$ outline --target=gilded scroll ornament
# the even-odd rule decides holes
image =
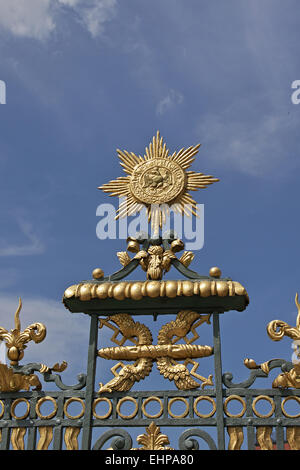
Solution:
[[[295,327],[293,327],[281,320],[272,320],[267,326],[267,332],[269,337],[274,341],[280,341],[285,336],[286,336],[294,340],[296,345],[295,350],[298,353],[295,353],[296,359],[293,360],[293,367],[278,375],[272,383],[272,388],[293,388],[300,389],[300,360],[297,340],[300,341],[300,304],[298,300],[298,293],[296,293],[295,299],[295,303],[298,309],[298,313]],[[258,364],[252,359],[246,358],[244,361],[245,366],[250,369],[260,369],[268,376],[272,364],[275,360],[270,360],[260,364]]]
[[[36,323],[32,324],[26,328],[22,333],[21,330],[21,325],[20,321],[19,316],[22,306],[22,302],[20,297],[18,307],[15,313],[15,328],[9,332],[4,328],[0,326],[0,339],[5,341],[7,349],[7,355],[10,360],[10,365],[17,365],[19,361],[23,358],[24,354],[24,350],[26,347],[26,343],[32,340],[36,343],[43,341],[46,335],[46,327],[41,323]]]
[[[32,373],[34,369],[42,374],[48,374],[54,371],[61,372],[66,369],[67,364],[64,360],[61,364],[57,363],[52,367],[47,366],[44,364],[29,364],[23,367],[18,365],[19,361],[24,357],[24,352],[28,342],[32,340],[36,343],[42,342],[46,336],[46,328],[44,324],[40,323],[33,323],[22,331],[19,315],[22,307],[22,302],[20,297],[18,307],[14,315],[15,328],[9,331],[0,326],[0,340],[5,342],[7,349],[7,356],[10,360],[11,368],[4,364],[0,364],[0,391],[5,392],[27,390],[34,386],[36,390],[41,390],[42,386],[38,376]]]
[[[196,215],[197,207],[196,203],[190,195],[188,191],[195,191],[220,180],[216,178],[192,171],[187,171],[199,150],[200,144],[175,152],[171,155],[158,131],[149,146],[145,150],[145,157],[137,156],[132,152],[116,150],[121,161],[121,165],[127,176],[118,178],[97,188],[112,195],[125,198],[118,209],[116,219],[134,214],[146,207],[148,218],[156,234],[165,222],[168,215],[170,206],[179,214]]]
[[[176,320],[169,322],[159,330],[157,346],[152,344],[152,336],[149,328],[142,324],[133,320],[129,314],[117,314],[110,317],[110,321],[101,319],[99,325],[100,329],[105,325],[113,329],[114,333],[112,340],[117,343],[118,347],[103,348],[98,351],[98,356],[105,359],[130,360],[135,360],[134,365],[124,365],[121,361],[111,369],[115,376],[112,380],[105,385],[100,383],[99,393],[130,390],[135,382],[145,378],[152,371],[153,361],[157,361],[157,366],[161,374],[166,378],[174,382],[178,389],[183,390],[198,388],[200,383],[193,380],[192,376],[202,381],[202,387],[213,384],[211,374],[207,379],[196,373],[198,365],[194,358],[206,357],[213,354],[213,348],[209,346],[195,345],[191,344],[199,337],[195,330],[196,327],[205,322],[209,323],[210,315],[203,315],[190,311],[182,311],[177,314]],[[123,346],[126,340],[132,341],[135,346]],[[174,344],[180,339],[184,339],[186,344]],[[124,337],[121,341],[116,339],[119,332]],[[187,367],[188,362],[194,366],[190,372]],[[191,339],[186,338],[189,332],[194,333]],[[185,360],[185,364],[179,364],[177,360]],[[111,322],[118,326],[117,330]],[[120,372],[116,371],[121,366]]]

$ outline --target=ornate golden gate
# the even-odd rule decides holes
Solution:
[[[169,429],[186,428],[178,437],[176,449],[190,451],[200,448],[203,441],[211,449],[225,449],[225,434],[229,435],[227,448],[234,451],[241,448],[256,449],[300,449],[300,413],[291,416],[286,407],[288,401],[300,402],[300,368],[298,358],[293,363],[277,358],[258,365],[253,359],[245,359],[244,364],[251,372],[248,380],[237,384],[233,382],[232,374],[222,372],[221,343],[219,316],[229,310],[243,311],[249,303],[248,293],[241,284],[228,278],[222,278],[220,269],[214,266],[206,276],[189,269],[194,254],[184,250],[184,243],[171,231],[163,237],[159,234],[171,206],[182,214],[196,214],[196,204],[188,192],[218,181],[216,178],[187,170],[200,146],[183,149],[170,155],[158,133],[146,150],[144,158],[125,151],[118,151],[121,163],[127,175],[102,186],[103,190],[112,194],[126,197],[119,210],[118,216],[130,215],[146,206],[154,235],[150,236],[140,234],[127,240],[127,250],[118,254],[122,267],[118,272],[105,277],[102,269],[98,268],[93,271],[93,279],[68,287],[63,294],[64,306],[73,313],[82,312],[90,316],[90,330],[86,374],[78,375],[78,384],[66,386],[59,375],[67,367],[65,362],[50,367],[39,363],[21,364],[28,341],[41,342],[46,336],[46,327],[41,323],[35,323],[22,330],[19,316],[22,305],[20,300],[15,316],[15,328],[10,331],[0,327],[0,337],[6,344],[10,366],[0,364],[0,449],[34,450],[58,449],[171,450],[168,435],[160,428]],[[267,329],[269,337],[276,342],[286,335],[295,341],[300,340],[300,306],[296,295],[298,314],[295,328],[280,320],[271,321]],[[135,384],[150,375],[155,364],[159,373],[177,387],[173,390],[135,391]],[[111,369],[112,378],[106,383],[95,384],[96,369],[99,358],[118,361]],[[140,316],[156,320],[158,315],[172,315],[172,320],[162,325],[155,339],[147,325],[137,320]],[[282,370],[269,389],[251,388],[257,377],[267,378],[270,370],[277,367]],[[212,341],[209,345],[199,344],[198,328],[205,324],[211,325]],[[98,347],[98,338],[106,327],[111,330],[113,347]],[[206,376],[200,374],[199,361],[208,357],[213,357],[213,370]],[[128,281],[128,275],[140,266],[146,273],[146,280]],[[54,382],[58,390],[44,392],[36,372],[42,375],[45,382]],[[162,276],[173,267],[181,274],[181,279],[167,281]],[[140,427],[142,432],[134,443],[129,430]],[[241,410],[237,414],[230,411],[230,402],[240,402]],[[269,403],[269,411],[263,414],[256,405],[262,401]],[[69,407],[75,401],[81,408],[77,416],[71,413]],[[211,407],[206,414],[199,409],[203,403]],[[173,410],[176,403],[183,404],[183,412]],[[21,416],[16,410],[20,402],[25,406]],[[52,411],[45,413],[42,408],[46,402]],[[131,412],[124,412],[127,403],[132,407]],[[100,404],[106,408],[101,414],[98,410]],[[94,435],[100,430],[104,430],[95,440]],[[217,430],[214,437],[208,429]]]

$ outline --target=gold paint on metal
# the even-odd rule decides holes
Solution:
[[[32,387],[35,387],[35,390],[41,390],[41,384],[37,375],[33,374],[27,375],[14,373],[12,369],[4,364],[0,364],[0,392],[16,392],[22,390],[28,390]]]
[[[0,400],[1,411],[0,412],[0,418],[1,420],[4,414],[4,404],[2,400]]]
[[[27,418],[28,415],[30,410],[30,404],[28,400],[22,397],[19,398],[15,400],[14,400],[11,406],[10,412],[12,417],[17,420],[22,420],[26,418]],[[24,414],[24,415],[18,417],[15,413],[15,409],[18,404],[22,402],[26,404],[26,408],[27,408]]]
[[[288,418],[298,418],[300,417],[300,413],[299,413],[295,415],[291,415],[287,413],[284,407],[285,403],[290,400],[294,400],[298,402],[299,405],[300,403],[300,397],[296,396],[288,396],[283,399],[281,403],[281,409],[284,415]]]
[[[298,310],[298,313],[296,323],[296,327],[292,327],[285,322],[278,320],[274,320],[269,323],[267,327],[267,331],[270,338],[274,341],[279,341],[285,336],[287,336],[294,340],[300,340],[300,305],[298,301],[298,293],[296,293],[295,300],[296,305]]]
[[[195,255],[194,254],[193,252],[189,251],[185,251],[179,259],[180,262],[186,267],[188,267],[193,260]]]
[[[49,396],[44,396],[37,401],[36,406],[36,412],[40,419],[50,419],[54,417],[56,415],[58,407],[56,400],[53,397]],[[47,415],[43,415],[40,410],[41,405],[45,402],[46,402],[48,401],[52,402],[54,406],[54,410],[50,413]]]
[[[42,342],[46,335],[46,327],[41,323],[36,323],[32,324],[26,328],[22,333],[21,330],[21,325],[20,321],[19,316],[22,306],[22,302],[20,297],[18,307],[15,313],[14,322],[15,320],[15,328],[9,332],[4,328],[0,326],[0,340],[4,340],[7,348],[7,355],[10,360],[10,365],[17,365],[19,361],[23,358],[24,354],[24,350],[26,347],[26,343],[32,340],[36,343]]]
[[[67,399],[65,403],[64,404],[64,413],[68,418],[73,419],[79,419],[84,415],[85,409],[85,404],[83,400],[81,398],[77,397],[72,397],[68,399]],[[68,406],[73,402],[77,402],[81,404],[82,408],[81,412],[78,415],[74,416],[70,415],[67,410],[68,410]]]
[[[268,375],[270,371],[269,366],[270,361],[267,361],[261,364],[257,364],[254,360],[250,358],[246,358],[244,361],[244,365],[249,369],[253,370],[254,369],[260,369]]]
[[[274,401],[271,397],[264,395],[260,395],[256,397],[255,398],[252,403],[252,409],[256,416],[262,418],[268,418],[272,416],[275,410],[275,405]],[[258,401],[262,401],[260,400],[265,400],[269,402],[271,404],[271,408],[270,412],[264,415],[260,413],[256,410],[256,405]]]
[[[99,350],[98,355],[105,359],[112,359],[135,360],[140,357],[156,359],[167,356],[176,359],[184,359],[188,356],[197,358],[211,355],[212,353],[209,346],[191,345],[186,345],[182,344],[174,345],[166,344],[168,345],[151,345],[133,346],[114,348],[103,348]],[[189,360],[189,362],[195,363]],[[199,379],[202,376],[198,376]]]
[[[162,400],[158,397],[154,396],[150,396],[143,401],[142,406],[142,412],[147,418],[154,419],[158,418],[162,415],[163,411],[163,404]],[[156,414],[152,415],[149,414],[145,409],[147,404],[151,402],[151,401],[155,401],[159,403],[160,407],[160,409]]]
[[[273,388],[285,388],[292,387],[298,389],[300,388],[300,364],[294,364],[294,367],[289,371],[278,375],[273,382],[272,385]]]
[[[201,145],[192,146],[169,155],[169,151],[158,131],[145,151],[144,157],[137,156],[132,152],[117,150],[123,170],[127,173],[127,177],[120,177],[98,188],[111,195],[125,198],[118,209],[116,219],[131,215],[136,212],[140,212],[145,205],[148,217],[155,234],[159,229],[166,221],[170,205],[178,214],[197,215],[197,205],[190,195],[188,191],[195,191],[220,180],[209,175],[192,171],[186,171],[192,163]]]
[[[216,410],[216,404],[212,397],[203,395],[201,396],[199,396],[195,399],[193,407],[196,415],[201,418],[209,418],[213,416],[215,414]],[[197,408],[197,404],[201,401],[207,401],[212,404],[213,407],[211,412],[204,414],[200,413]]]
[[[300,341],[300,304],[298,300],[298,293],[296,293],[295,302],[298,312],[296,323],[296,327],[293,327],[281,320],[272,320],[267,326],[267,332],[270,338],[274,341],[280,341],[285,336],[289,337],[294,340]],[[291,370],[279,374],[272,383],[272,388],[288,388],[288,387],[300,389],[300,363],[296,362]],[[269,365],[271,361],[267,361],[261,364],[257,364],[254,360],[248,358],[244,360],[244,364],[250,369],[261,369],[268,375],[270,370]]]
[[[0,339],[5,342],[7,349],[7,356],[10,360],[10,364],[13,366],[18,365],[18,363],[24,356],[24,351],[27,346],[26,343],[32,340],[36,343],[42,342],[46,336],[46,327],[41,323],[35,323],[30,325],[23,331],[21,331],[21,325],[19,316],[22,306],[22,302],[20,297],[19,304],[14,316],[15,328],[9,331],[0,326]],[[36,374],[31,374],[27,375],[20,373],[14,373],[12,368],[9,367],[5,364],[0,364],[0,392],[14,392],[22,390],[29,390],[31,386],[36,388],[33,390],[41,390],[42,386],[40,381]],[[54,371],[62,371],[67,367],[67,363],[63,362],[60,366],[58,363],[51,368],[43,364],[38,372],[43,373]]]
[[[93,278],[96,279],[100,279],[104,277],[104,273],[102,269],[100,268],[95,268],[92,273]]]
[[[249,298],[246,290],[239,282],[233,281],[217,280],[185,281],[167,281],[154,280],[150,281],[133,281],[111,282],[104,282],[99,284],[83,283],[71,286],[64,291],[64,299],[77,298],[82,301],[88,301],[96,298],[103,299],[112,298],[116,300],[121,300],[126,298],[139,301],[144,297],[157,298],[171,298],[195,295],[205,298],[212,296],[222,297],[227,296],[231,297],[238,296],[244,296],[247,304],[249,303]],[[191,284],[193,284],[193,294],[191,290]]]
[[[138,411],[138,404],[136,400],[132,397],[128,396],[125,396],[118,401],[116,408],[116,410],[119,416],[123,419],[131,419],[135,417]],[[130,402],[134,403],[135,407],[134,411],[130,414],[128,415],[124,415],[121,411],[120,409],[122,404],[127,401],[131,401]]]
[[[272,388],[287,388],[289,387],[300,388],[300,364],[294,364],[294,367],[289,371],[279,374],[274,380],[272,384]],[[249,369],[261,369],[267,376],[270,371],[270,364],[272,360],[267,361],[261,364],[257,364],[253,359],[246,358],[244,361],[245,366]]]
[[[190,371],[190,375],[196,378],[197,379],[202,381],[201,388],[202,389],[203,389],[207,386],[213,386],[214,384],[212,379],[213,375],[211,374],[206,378],[203,376],[197,373],[196,372],[199,366],[199,363],[189,358],[185,360],[184,365],[185,366],[190,363],[194,365]]]
[[[300,450],[300,427],[293,426],[290,426],[286,427],[286,437],[292,451],[293,450]]]
[[[241,447],[244,440],[243,427],[238,427],[230,426],[226,428],[230,438],[229,440],[228,449],[233,451],[236,450],[240,450]]]
[[[183,397],[175,397],[171,399],[170,399],[168,403],[168,412],[169,414],[172,418],[181,419],[187,416],[189,412],[189,405],[188,400]],[[174,414],[171,410],[171,407],[174,402],[177,402],[175,401],[180,401],[184,403],[186,405],[186,409],[185,410],[182,414],[178,415]]]
[[[13,428],[11,434],[11,441],[13,448],[13,450],[24,450],[24,439],[26,432],[27,429],[23,427],[19,427],[21,428]]]
[[[212,267],[211,269],[210,267],[209,275],[212,277],[216,278],[220,278],[222,273],[221,272],[220,268],[216,267]]]
[[[184,249],[184,243],[179,239],[173,240],[169,249],[165,249],[161,246],[154,245],[149,247],[147,251],[139,249],[139,244],[137,240],[130,237],[129,242],[127,246],[127,250],[136,253],[133,259],[137,259],[140,265],[145,272],[147,272],[147,280],[161,280],[164,273],[170,271],[172,260],[176,259],[186,267],[190,264],[194,257],[193,253],[189,251],[184,252],[179,260],[174,254]],[[126,251],[116,253],[120,262],[125,268],[132,260]],[[149,297],[156,297],[160,292],[160,288],[159,284],[151,284],[151,288],[148,292]],[[126,284],[127,292],[122,293],[122,298],[125,298],[130,292],[130,284]],[[193,289],[188,289],[183,295],[193,295]],[[193,287],[193,283],[186,280],[186,285]],[[134,249],[131,247],[135,242]],[[118,287],[123,284],[119,283]],[[174,286],[178,287],[175,283]]]
[[[154,422],[150,422],[152,423],[146,428],[146,433],[142,434],[137,437],[137,442],[143,446],[139,448],[133,448],[130,450],[175,450],[170,447],[165,446],[170,443],[167,435],[161,433],[160,428]]]
[[[261,450],[273,450],[273,443],[271,438],[272,428],[271,426],[258,426],[256,432],[257,441],[259,445]]]
[[[112,411],[113,408],[112,403],[108,398],[104,397],[100,397],[94,400],[92,408],[93,416],[98,419],[105,419],[109,417],[111,415]],[[105,415],[100,415],[96,413],[96,407],[99,402],[107,402],[109,407],[107,413],[103,414]]]
[[[36,450],[48,450],[48,448],[53,438],[53,427],[51,426],[39,426],[38,429],[40,436],[37,446]]]
[[[224,402],[224,411],[227,416],[233,418],[239,418],[243,416],[246,410],[246,402],[238,395],[231,395],[227,397]],[[228,411],[228,403],[233,400],[236,400],[240,402],[241,403],[243,408],[242,408],[241,412],[237,414],[233,414]]]
[[[161,374],[166,378],[174,381],[178,389],[183,390],[199,387],[199,383],[191,378],[191,375],[203,382],[202,387],[213,384],[211,374],[207,379],[196,373],[198,363],[191,359],[195,358],[206,357],[213,354],[213,348],[209,346],[195,345],[190,344],[199,337],[193,328],[193,324],[198,320],[198,325],[209,321],[210,315],[202,315],[191,311],[185,310],[178,313],[176,319],[168,323],[161,328],[158,335],[158,345],[152,345],[152,336],[149,328],[142,324],[133,320],[129,314],[117,314],[110,317],[110,321],[114,322],[119,327],[119,331],[113,326],[114,334],[112,338],[115,343],[119,332],[123,335],[124,340],[134,340],[134,346],[122,346],[110,348],[103,348],[98,351],[98,356],[105,359],[132,360],[136,362],[132,365],[125,365],[121,362],[117,363],[111,370],[115,376],[111,381],[104,385],[100,383],[100,388],[98,393],[111,392],[115,390],[122,391],[128,391],[136,381],[143,379],[151,372],[153,361],[157,361],[157,366]],[[189,344],[173,344],[182,338]],[[108,320],[100,320],[99,326],[108,325]],[[187,339],[187,334],[192,330],[194,335],[191,339]],[[187,367],[188,363],[194,364],[191,373]],[[185,360],[185,364],[179,364],[176,360]],[[118,374],[117,370],[119,367],[123,368]],[[117,344],[125,344],[123,340]]]
[[[41,364],[41,369],[40,367],[39,372],[43,374],[46,373],[56,372],[60,372],[64,371],[67,367],[67,362],[63,361],[61,364],[57,363],[56,363],[51,367],[48,366],[44,364]]]
[[[98,393],[109,392],[110,394],[113,390],[126,391],[130,390],[134,383],[146,377],[151,372],[153,360],[151,357],[139,357],[135,363],[136,364],[124,366],[122,363],[122,370],[117,374],[113,368],[112,370],[115,376],[116,377],[105,385],[100,382],[100,388]],[[110,317],[110,321],[114,322],[119,328],[120,333],[127,339],[130,340],[136,336],[139,346],[151,345],[152,341],[152,335],[148,327],[143,324],[136,322],[127,314],[117,314]],[[118,347],[116,348],[103,348],[98,351],[98,356],[105,358],[122,359],[118,356],[124,351],[127,352],[127,348]],[[101,321],[99,326],[102,327],[105,322]],[[113,337],[115,339],[118,333],[116,331]]]
[[[66,445],[66,449],[69,450],[78,450],[79,447],[78,442],[78,436],[80,432],[81,428],[79,427],[66,427],[64,435],[64,440]]]

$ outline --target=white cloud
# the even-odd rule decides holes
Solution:
[[[289,116],[288,108],[289,104],[274,106],[269,106],[268,111],[264,111],[258,98],[256,104],[252,102],[246,103],[241,100],[237,105],[233,105],[221,113],[205,115],[197,125],[196,134],[208,152],[210,160],[227,167],[231,167],[243,173],[255,176],[263,176],[278,171],[283,162],[293,165],[291,160],[295,151],[290,149],[288,143],[294,141],[294,135],[296,128],[297,122]]]
[[[55,28],[55,24],[50,10],[51,4],[51,0],[0,0],[0,26],[6,30],[17,36],[30,37],[41,40],[47,38]]]
[[[116,0],[95,0],[93,1],[79,4],[77,8],[77,12],[82,22],[93,37],[96,37],[104,31],[104,25],[107,21],[111,19],[114,13],[115,8],[116,4]]]
[[[58,0],[61,4],[73,7],[79,3],[79,0]]]
[[[117,0],[17,0],[0,0],[0,27],[16,36],[32,38],[40,40],[48,39],[57,27],[59,17],[63,12],[64,7],[70,8],[76,15],[79,21],[93,37],[100,35],[104,29],[104,24],[111,19],[115,11]]]
[[[13,256],[27,256],[40,254],[44,252],[45,250],[44,244],[41,242],[34,232],[30,223],[20,219],[18,223],[22,233],[24,234],[27,239],[27,242],[19,245],[15,244],[10,244],[5,241],[0,240],[0,257]]]
[[[182,103],[184,98],[182,94],[174,89],[170,89],[167,95],[161,99],[157,105],[156,109],[156,113],[160,115],[164,114],[166,112],[170,109],[177,105]]]

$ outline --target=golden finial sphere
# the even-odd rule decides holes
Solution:
[[[100,279],[104,277],[104,273],[102,269],[101,268],[97,268],[93,270],[92,275],[94,279]]]
[[[220,278],[222,273],[221,272],[220,268],[216,267],[212,267],[211,269],[210,267],[209,275],[212,277],[216,278]]]

